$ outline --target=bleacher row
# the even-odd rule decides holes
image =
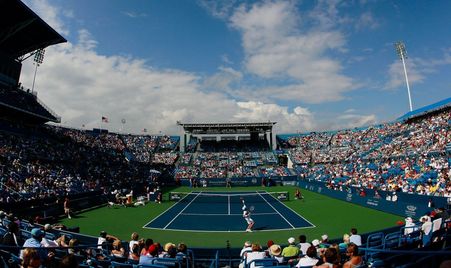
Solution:
[[[64,258],[69,255],[81,267],[99,268],[118,267],[134,268],[141,267],[157,267],[161,268],[178,267],[203,267],[218,268],[223,266],[236,267],[240,263],[242,268],[266,267],[295,267],[298,260],[304,256],[302,252],[298,255],[280,260],[276,259],[270,255],[262,259],[257,259],[247,262],[246,257],[240,259],[238,255],[228,258],[217,252],[209,257],[201,259],[195,259],[196,249],[187,250],[187,254],[182,257],[169,258],[141,256],[139,260],[133,260],[126,257],[119,257],[112,255],[111,244],[97,245],[97,238],[57,229],[50,229],[45,232],[45,238],[52,241],[64,235],[67,240],[77,239],[79,243],[66,247],[44,248],[54,254],[44,267],[58,267]],[[451,236],[450,232],[451,223],[450,219],[438,218],[432,221],[431,230],[426,238],[422,228],[421,223],[389,229],[362,235],[362,245],[359,249],[363,264],[355,267],[438,267],[444,260],[451,260]],[[6,246],[0,242],[0,266],[9,267],[18,267],[22,261],[18,252],[19,248]],[[317,258],[321,260],[322,255],[327,248],[335,248],[340,256],[336,264],[341,264],[349,258],[346,254],[347,244],[343,247],[339,240],[331,240],[326,243],[316,244],[318,254]],[[26,221],[20,221],[20,230],[18,234],[23,240],[33,237],[33,228],[43,228],[43,226],[33,224]],[[4,236],[8,231],[4,226],[8,226],[12,222],[7,219],[2,219],[0,229],[0,237]],[[128,242],[121,240],[121,246],[125,248],[125,252],[129,252]],[[305,268],[311,266],[299,266]]]

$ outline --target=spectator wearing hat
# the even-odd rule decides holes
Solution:
[[[320,247],[328,247],[329,245],[328,236],[327,234],[323,234],[321,237],[321,240]]]
[[[351,231],[350,242],[356,244],[354,245],[360,246],[362,245],[361,238],[361,237],[362,236],[358,235],[357,230],[356,228],[352,228]]]
[[[299,261],[296,266],[296,267],[311,266],[316,265],[318,262],[319,261],[317,257],[317,250],[315,246],[310,246],[307,250],[305,256],[299,259]]]
[[[408,235],[417,230],[418,229],[414,227],[416,226],[411,217],[407,217],[406,219],[405,217],[405,224],[404,235]]]
[[[164,245],[163,250],[160,254],[159,257],[164,258],[175,258],[177,253],[176,245],[170,242],[169,242]]]
[[[142,249],[140,253],[140,255],[147,255],[148,253],[149,248],[154,244],[152,243],[154,243],[152,239],[148,238],[148,240],[147,238],[144,244],[144,247]]]
[[[152,264],[153,259],[157,257],[158,255],[158,249],[156,245],[154,244],[152,244],[148,249],[146,255],[141,255],[139,259],[139,265],[148,265]]]
[[[290,237],[288,240],[289,245],[283,249],[282,254],[282,256],[289,259],[289,258],[298,257],[300,252],[300,248],[295,245],[296,240],[294,239],[296,238]]]
[[[280,254],[282,253],[282,249],[281,249],[280,245],[274,244],[270,246],[269,251],[269,256],[272,258],[276,259],[279,263],[279,264],[284,263],[284,257]]]
[[[45,234],[45,232],[38,228],[33,228],[31,231],[31,237],[24,242],[23,247],[26,248],[42,248],[41,241]],[[42,262],[48,259],[48,254],[47,250],[43,249],[37,249],[37,251]],[[24,250],[23,249],[20,253],[21,260],[22,259],[23,259],[24,254]]]

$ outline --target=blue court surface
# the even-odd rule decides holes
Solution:
[[[251,217],[255,222],[254,231],[266,231],[285,230],[316,227],[314,225],[297,213],[283,204],[282,202],[272,195],[264,191],[258,191],[254,192],[235,192],[231,193],[203,192],[192,192],[183,196],[178,202],[143,227],[144,228],[167,230],[215,232],[221,231],[226,232],[243,232],[248,225],[242,215],[242,200],[243,198],[247,207],[253,209],[251,213]]]

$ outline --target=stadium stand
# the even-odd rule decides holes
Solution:
[[[299,176],[304,181],[322,182],[334,191],[343,191],[350,187],[377,192],[404,193],[412,196],[451,197],[450,169],[451,139],[450,127],[451,117],[449,99],[407,114],[395,122],[359,129],[303,134],[279,137],[279,145],[289,156],[293,169],[279,164],[276,154],[266,142],[233,141],[215,142],[192,139],[183,154],[178,154],[179,138],[162,135],[124,135],[101,130],[92,131],[66,128],[43,124],[47,122],[59,122],[59,117],[37,99],[36,94],[19,86],[21,61],[36,50],[66,41],[19,0],[0,1],[0,36],[5,36],[0,45],[0,210],[0,267],[30,267],[32,263],[46,267],[59,267],[64,264],[73,267],[250,267],[310,267],[297,265],[303,253],[284,258],[277,251],[246,243],[243,251],[254,250],[241,257],[241,249],[194,249],[181,242],[176,245],[150,239],[139,239],[137,233],[132,234],[131,241],[123,241],[103,231],[96,237],[80,234],[78,229],[58,224],[41,224],[54,221],[53,217],[70,216],[65,198],[71,202],[70,210],[81,210],[107,204],[125,206],[145,202],[157,197],[160,188],[173,183],[179,179],[237,179],[245,177],[262,178]],[[450,218],[448,209],[431,207],[431,213],[410,220],[408,224],[361,235],[362,247],[336,240],[312,240],[313,254],[309,257],[324,267],[436,267],[451,260],[450,247]],[[297,247],[289,237],[291,247]]]

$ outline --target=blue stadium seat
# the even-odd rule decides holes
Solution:
[[[385,233],[379,232],[371,234],[367,237],[366,248],[373,249],[382,249],[384,244],[384,234]],[[365,259],[370,261],[378,256],[377,252],[375,252],[365,251]]]
[[[182,266],[182,260],[174,258],[156,258],[152,260],[152,264],[165,265],[163,266],[170,267],[177,267],[181,268]]]
[[[267,259],[255,259],[250,262],[245,266],[248,267],[267,267],[276,266],[279,264],[277,260],[275,259],[269,258],[265,258]]]
[[[137,268],[168,268],[168,267],[164,265],[155,264],[151,264],[149,265],[138,265]]]
[[[401,232],[397,231],[399,232],[390,233],[385,236],[384,240],[383,249],[391,249],[399,247],[401,242]]]
[[[111,266],[109,267],[114,268],[133,268],[134,266],[133,264],[129,264],[117,262],[115,261],[111,261]]]

